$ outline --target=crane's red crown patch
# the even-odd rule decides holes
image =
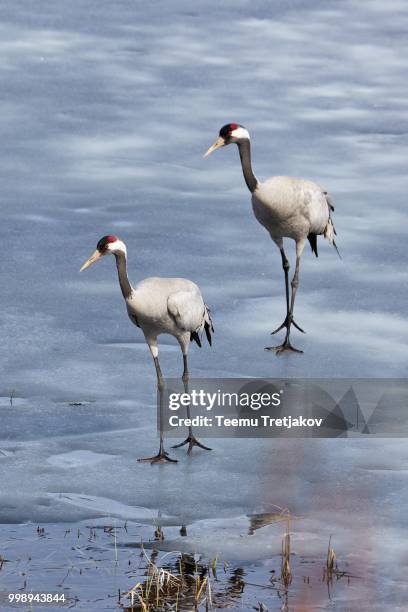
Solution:
[[[220,131],[219,134],[222,138],[226,138],[231,135],[231,131],[232,132],[240,127],[240,125],[235,123],[231,123],[223,126]]]
[[[97,245],[97,250],[101,251],[105,250],[108,244],[111,243],[115,242],[119,239],[116,236],[112,235],[107,235],[100,239]]]

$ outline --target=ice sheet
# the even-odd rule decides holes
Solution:
[[[1,293],[0,522],[69,522],[107,515],[144,520],[157,512],[194,526],[194,546],[211,555],[220,544],[232,559],[269,556],[259,537],[240,547],[239,528],[226,531],[212,523],[271,510],[274,503],[288,508],[301,518],[294,528],[304,554],[316,555],[334,533],[338,555],[351,555],[357,538],[362,554],[381,567],[378,593],[398,593],[398,578],[406,572],[406,520],[408,453],[405,441],[358,440],[266,441],[215,441],[213,453],[177,454],[179,465],[149,466],[135,460],[156,451],[154,369],[138,329],[128,323],[112,260],[107,259],[79,276],[79,269],[103,234],[115,233],[128,243],[130,277],[134,282],[149,275],[185,276],[197,282],[212,310],[216,332],[213,348],[191,348],[191,369],[195,376],[329,377],[336,376],[388,377],[407,376],[408,353],[406,245],[407,205],[406,151],[408,130],[406,66],[408,13],[404,1],[338,2],[271,1],[139,3],[61,2],[3,2],[0,35],[0,74],[4,85],[0,99],[0,158],[2,233]],[[284,294],[279,252],[253,217],[236,150],[231,146],[203,161],[202,155],[227,121],[239,121],[251,131],[255,172],[261,179],[273,174],[291,174],[316,180],[330,190],[336,208],[335,221],[342,260],[322,240],[318,260],[305,248],[295,317],[308,334],[295,336],[305,355],[278,358],[262,349],[271,342],[269,332],[283,320]],[[171,338],[163,338],[161,356],[163,372],[173,377],[182,371],[181,357]],[[94,501],[83,505],[81,495]]]

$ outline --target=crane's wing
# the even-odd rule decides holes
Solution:
[[[175,321],[180,330],[194,332],[202,329],[204,322],[204,318],[206,309],[200,292],[196,286],[192,285],[191,289],[185,289],[177,291],[169,295],[167,302],[168,311]]]

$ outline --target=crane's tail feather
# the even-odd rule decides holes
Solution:
[[[330,194],[329,195],[328,191],[324,191],[323,193],[325,197],[330,211],[334,211],[335,209],[333,204],[332,201]]]
[[[307,237],[309,241],[312,251],[315,255],[317,257],[318,257],[317,242],[317,235],[312,233],[307,236]]]
[[[333,245],[340,259],[342,259],[341,255],[337,246],[334,238],[337,234],[330,213],[334,211],[334,206],[331,199],[330,195],[327,191],[323,191],[325,196],[329,210],[329,218],[326,227],[324,231],[324,236],[329,242],[329,243]]]
[[[335,241],[335,237],[337,234],[331,218],[330,216],[324,231],[324,236],[329,242],[329,243],[333,245],[340,259],[342,259],[341,255]]]
[[[210,310],[208,306],[208,305],[205,304],[204,317],[204,328],[207,339],[210,346],[212,345],[212,338],[211,333],[214,333],[214,329],[212,321],[210,314]]]
[[[208,323],[206,321],[204,325],[205,335],[206,333],[207,340],[210,346],[212,345],[212,340],[210,328]]]
[[[200,348],[202,347],[201,340],[199,334],[198,335],[197,331],[192,331],[190,334],[190,342],[195,341]]]
[[[200,332],[205,331],[206,337],[210,346],[212,345],[212,333],[214,333],[214,329],[212,321],[210,314],[210,309],[205,303],[202,323],[199,329],[190,333],[190,340],[195,341],[200,348],[202,347],[201,339],[199,333]]]
[[[342,259],[342,257],[337,246],[335,241],[333,239],[333,245],[335,248],[339,258]]]

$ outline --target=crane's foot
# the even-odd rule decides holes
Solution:
[[[191,454],[193,447],[196,446],[204,450],[212,450],[211,448],[204,445],[197,440],[194,435],[189,435],[184,441],[176,445],[172,446],[172,448],[179,448],[184,446],[188,444],[188,447],[187,454]]]
[[[289,340],[286,338],[283,344],[277,346],[269,347],[265,347],[265,350],[270,351],[275,351],[277,355],[281,354],[286,351],[301,354],[303,354],[303,351],[292,346]]]
[[[156,455],[151,457],[145,458],[137,459],[138,462],[149,462],[152,464],[166,461],[172,463],[176,463],[179,461],[178,460],[170,458],[167,453],[163,450]]]
[[[306,333],[295,321],[292,317],[291,323],[289,322],[289,318],[287,315],[283,323],[277,328],[273,331],[272,330],[271,335],[274,335],[284,328],[288,329],[290,325],[291,324],[302,333]]]

